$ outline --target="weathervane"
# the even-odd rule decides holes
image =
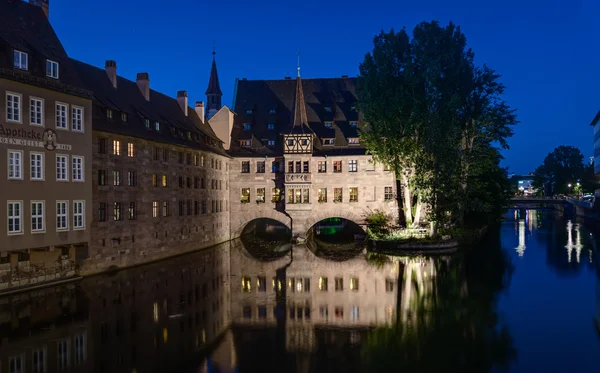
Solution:
[[[297,76],[300,77],[300,50],[298,50],[297,55],[298,60],[297,67]]]

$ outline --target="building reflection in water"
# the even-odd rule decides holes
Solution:
[[[581,251],[583,247],[581,238],[581,234],[580,225],[577,223],[573,224],[571,220],[568,220],[566,225],[567,233],[567,244],[565,245],[566,251],[567,249],[568,262],[571,263],[573,250],[575,250],[576,258],[576,262],[579,263],[580,261]],[[575,242],[573,239],[573,230],[575,233]]]
[[[361,254],[345,261],[330,261],[317,256],[304,245],[295,245],[291,251],[275,259],[261,260],[253,256],[240,239],[201,252],[115,273],[87,278],[78,284],[0,298],[0,327],[2,338],[0,346],[0,368],[2,372],[164,372],[168,371],[201,372],[241,372],[263,367],[263,371],[307,372],[329,367],[334,371],[357,371],[360,366],[360,349],[373,327],[402,323],[416,327],[425,320],[417,313],[433,301],[434,284],[439,264],[451,260],[447,258],[394,258]],[[466,298],[467,289],[465,283],[461,291]]]

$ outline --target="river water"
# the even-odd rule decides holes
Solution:
[[[0,372],[8,372],[294,372],[496,372],[600,372],[600,267],[597,260],[598,229],[553,212],[530,210],[523,220],[509,213],[502,224],[490,230],[485,240],[475,247],[451,255],[431,257],[390,257],[366,254],[353,245],[343,252],[329,238],[318,245],[290,245],[278,239],[273,245],[259,237],[250,236],[195,253],[115,273],[87,278],[77,283],[0,297]]]

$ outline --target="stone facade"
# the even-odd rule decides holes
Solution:
[[[165,143],[160,143],[137,138],[96,131],[94,135],[93,194],[94,218],[92,222],[92,237],[90,245],[90,256],[86,261],[81,274],[95,273],[113,267],[125,267],[155,260],[210,246],[229,240],[228,158],[220,155]],[[120,146],[120,155],[115,154],[114,146]],[[118,173],[119,181],[115,180],[114,172]]]
[[[247,223],[258,218],[268,218],[276,220],[291,228],[294,236],[305,237],[309,229],[316,223],[323,219],[335,217],[347,219],[361,225],[365,224],[365,215],[371,211],[383,210],[397,217],[396,190],[395,176],[380,164],[374,164],[371,157],[367,155],[319,157],[310,155],[286,155],[282,157],[251,158],[237,157],[230,161],[231,234],[232,238],[239,237]],[[290,194],[308,188],[309,201],[305,203],[302,195],[302,203],[294,203],[290,202]],[[301,162],[301,173],[289,172],[289,162],[293,162],[292,170],[296,171],[296,162]],[[281,192],[279,202],[273,202],[273,188],[278,188]],[[335,200],[336,189],[341,189],[341,202]],[[351,188],[356,188],[356,201],[351,201]],[[242,195],[242,189],[250,189],[249,199]],[[341,165],[341,172],[334,172],[334,164]],[[308,162],[308,172],[303,172],[304,162]],[[355,161],[357,166],[351,170],[350,163]],[[265,197],[258,196],[264,188]],[[318,198],[321,190],[321,202]]]

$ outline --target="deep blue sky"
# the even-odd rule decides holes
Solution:
[[[593,154],[591,121],[600,108],[600,37],[597,25],[600,5],[597,0],[520,0],[486,1],[476,0],[382,1],[286,1],[110,0],[50,0],[50,18],[69,56],[103,68],[105,59],[117,60],[118,74],[134,80],[137,72],[149,72],[152,88],[174,96],[177,90],[187,89],[191,101],[203,100],[209,74],[213,41],[217,47],[217,60],[224,104],[231,104],[235,78],[276,79],[295,74],[297,49],[301,50],[302,77],[333,77],[358,74],[358,65],[372,46],[373,36],[381,30],[406,28],[410,30],[421,21],[438,20],[444,24],[451,20],[462,27],[478,63],[486,63],[502,75],[502,82],[508,87],[505,98],[512,107],[517,109],[520,123],[516,128],[504,163],[511,171],[520,173],[532,171],[554,147],[564,144],[579,147],[587,158]]]

